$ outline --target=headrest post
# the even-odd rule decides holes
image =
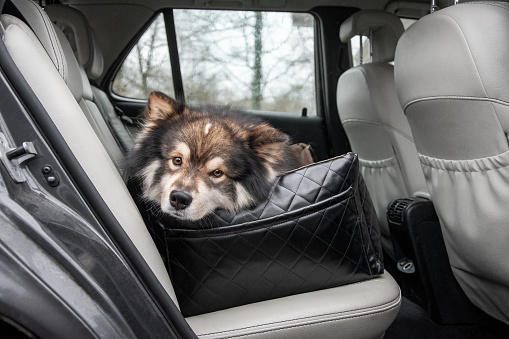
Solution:
[[[369,29],[369,50],[370,62],[373,62],[373,43],[372,45],[373,37],[373,31],[371,27]]]
[[[362,35],[359,35],[359,43],[360,47],[359,52],[360,53],[359,56],[359,62],[362,66],[363,62],[363,50]]]
[[[363,10],[355,13],[341,23],[339,35],[341,41],[346,43],[356,36],[359,36],[360,44],[362,48],[362,36],[369,39],[369,58],[367,57],[368,51],[366,51],[366,57],[363,58],[363,62],[379,62],[383,63],[393,61],[397,42],[405,30],[399,17],[395,14],[380,10]]]
[[[430,13],[433,13],[437,11],[438,10],[438,6],[436,4],[436,0],[432,0],[431,3],[431,8]]]

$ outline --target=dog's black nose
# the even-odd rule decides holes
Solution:
[[[182,191],[175,190],[170,193],[170,203],[174,208],[178,210],[182,210],[186,208],[191,204],[193,197],[187,193]]]

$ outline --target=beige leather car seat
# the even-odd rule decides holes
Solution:
[[[103,74],[104,66],[103,55],[97,41],[96,35],[83,14],[78,10],[70,6],[58,5],[48,5],[44,9],[52,21],[63,31],[69,42],[79,63],[83,68],[84,82],[97,79]],[[132,126],[132,123],[125,122],[127,119],[119,115],[107,95],[99,88],[89,84],[85,85],[84,97],[96,107],[101,114],[97,118],[105,121],[97,124],[101,124],[99,135],[110,134],[101,138],[107,149],[112,149],[114,152],[118,147],[123,152],[127,152],[133,147],[133,136],[128,126]]]
[[[33,2],[26,0],[11,0],[16,5],[37,35],[20,19],[9,15],[2,15],[1,22],[4,29],[2,38],[12,58],[55,124],[69,147],[99,193],[167,292],[177,305],[171,282],[158,252],[120,176],[107,152],[87,120],[78,102],[82,99],[82,80],[77,62],[66,39],[59,38],[47,15]],[[344,286],[246,305],[234,308],[193,317],[187,319],[193,330],[202,338],[235,338],[239,337],[260,338],[380,338],[397,315],[401,299],[399,287],[389,274],[385,273],[378,278]]]
[[[509,323],[509,192],[509,148],[508,144],[509,124],[509,3],[487,1],[466,3],[446,8],[423,18],[407,30],[399,42],[396,54],[395,73],[398,95],[413,132],[420,160],[441,225],[452,271],[462,289],[473,303],[490,315],[504,322]]]
[[[389,62],[393,61],[397,42],[404,30],[402,23],[396,15],[387,12],[375,10],[365,10],[356,13],[343,22],[340,28],[340,40],[346,42],[356,35],[368,36],[372,45],[372,61],[352,68],[342,74],[337,84],[337,102],[339,115],[353,151],[358,154],[362,172],[375,207],[382,234],[382,243],[387,253],[395,259],[394,251],[386,215],[387,206],[395,199],[417,195],[426,197],[427,189],[410,128],[398,101],[394,81],[394,67]]]

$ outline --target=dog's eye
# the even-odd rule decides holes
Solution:
[[[182,158],[180,157],[173,157],[172,159],[172,163],[176,166],[181,166],[182,164]]]
[[[218,169],[217,169],[213,171],[212,170],[211,175],[217,178],[219,178],[223,176],[224,174],[224,172]]]

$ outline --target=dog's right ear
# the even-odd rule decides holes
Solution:
[[[161,92],[154,91],[150,94],[148,104],[145,110],[145,116],[147,120],[152,122],[169,119],[177,115],[182,113],[185,109],[185,105],[173,99]]]
[[[253,128],[249,136],[249,143],[251,148],[255,150],[258,156],[264,161],[271,164],[276,164],[281,162],[286,148],[290,139],[288,135],[264,123]]]

